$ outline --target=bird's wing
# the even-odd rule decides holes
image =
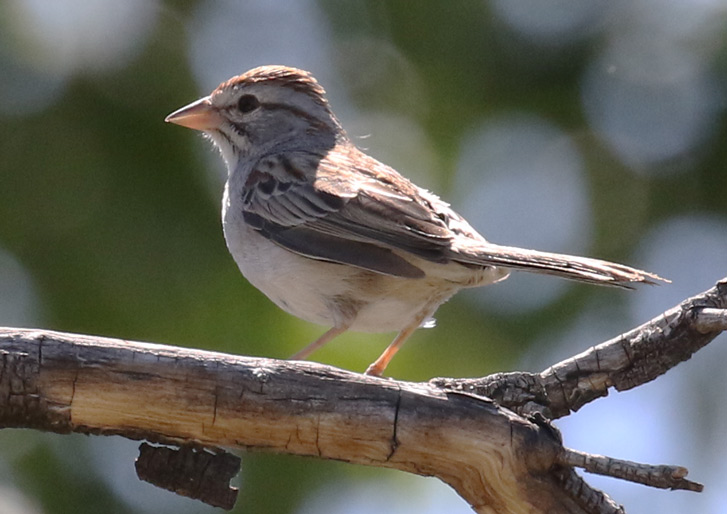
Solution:
[[[245,220],[263,235],[290,250],[309,257],[347,264],[394,276],[421,277],[424,273],[401,255],[407,252],[434,262],[448,262],[453,235],[447,224],[446,214],[433,209],[430,197],[390,168],[367,156],[353,147],[336,148],[321,156],[303,153],[276,154],[260,160],[247,179],[243,204]]]

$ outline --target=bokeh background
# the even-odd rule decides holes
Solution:
[[[416,2],[315,1],[0,0],[0,325],[37,327],[284,358],[324,331],[281,312],[242,278],[224,246],[219,215],[224,166],[216,151],[196,133],[163,123],[166,114],[208,92],[221,81],[260,64],[287,64],[311,70],[327,90],[336,113],[359,146],[454,204],[482,233],[495,242],[619,260],[672,278],[672,285],[622,292],[521,274],[493,287],[462,293],[438,311],[439,328],[419,331],[388,368],[390,376],[420,381],[436,376],[481,376],[495,371],[538,370],[645,321],[689,295],[708,288],[727,273],[727,4],[722,0],[519,0]],[[724,512],[727,420],[727,339],[723,336],[688,362],[648,386],[600,400],[559,424],[570,447],[644,462],[682,464],[706,487],[704,494],[662,491],[595,477],[586,477],[632,512]],[[215,510],[137,482],[132,468],[137,445],[119,438],[66,436],[3,429],[0,433],[0,510],[3,514],[58,513],[203,513]],[[468,506],[438,481],[382,470],[286,456],[244,454],[237,513],[466,513]],[[313,356],[317,360],[361,372],[393,336],[349,334]]]

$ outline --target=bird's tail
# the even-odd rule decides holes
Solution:
[[[620,264],[596,259],[498,245],[487,243],[467,252],[468,256],[465,261],[472,264],[480,264],[496,266],[536,273],[549,274],[576,281],[632,289],[632,285],[636,283],[656,284],[670,281],[651,273]]]

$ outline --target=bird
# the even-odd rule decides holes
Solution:
[[[436,310],[460,290],[503,281],[512,270],[548,274],[585,283],[628,288],[638,283],[654,284],[667,281],[657,275],[620,264],[595,259],[491,244],[447,203],[356,147],[332,111],[324,90],[310,72],[288,66],[272,65],[257,67],[221,83],[212,93],[169,114],[164,121],[200,131],[218,148],[228,170],[222,201],[222,223],[226,243],[243,276],[281,309],[301,319],[331,328],[290,358],[303,359],[345,331],[398,332],[392,342],[364,373],[381,377],[392,358],[418,327],[429,325]]]

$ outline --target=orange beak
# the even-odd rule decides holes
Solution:
[[[217,109],[212,106],[209,97],[204,97],[192,103],[173,112],[165,118],[165,122],[169,122],[192,129],[203,131],[211,130],[221,127],[223,120]]]

